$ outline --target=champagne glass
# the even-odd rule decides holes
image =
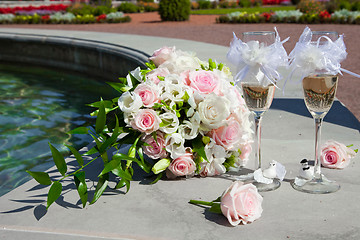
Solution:
[[[293,182],[291,184],[294,189],[304,192],[318,194],[331,193],[340,189],[340,185],[335,182],[328,180],[321,172],[321,164],[319,148],[319,144],[321,141],[321,127],[323,119],[333,104],[338,83],[338,76],[335,74],[327,72],[324,70],[317,70],[302,80],[305,104],[315,121],[315,158],[314,175],[312,179],[301,186],[298,185]],[[318,46],[324,44],[328,38],[334,41],[339,37],[337,32],[322,32],[314,31],[312,34],[312,44],[318,44]]]
[[[255,169],[261,169],[262,164],[261,159],[261,122],[263,114],[268,110],[273,100],[274,95],[275,91],[275,85],[270,82],[275,82],[275,79],[269,80],[259,68],[257,70],[250,72],[248,76],[241,80],[241,85],[245,102],[250,111],[253,113],[255,122],[255,137],[256,149],[255,156],[256,160],[255,165]],[[244,32],[243,35],[242,41],[248,43],[252,41],[257,41],[260,45],[267,46],[273,44],[275,41],[275,32],[267,31],[259,31],[257,32]],[[273,182],[269,184],[260,183],[256,181],[252,183],[257,187],[259,191],[269,191],[277,189],[280,185],[279,181],[273,178]]]

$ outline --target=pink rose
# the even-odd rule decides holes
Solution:
[[[189,86],[200,93],[204,94],[208,94],[212,92],[219,94],[220,92],[220,80],[219,78],[214,72],[202,70],[198,70],[200,71],[191,71],[188,76],[188,80]]]
[[[134,93],[138,94],[142,100],[144,106],[146,107],[150,107],[154,106],[154,103],[156,103],[160,101],[159,99],[158,92],[154,88],[149,85],[145,83],[141,83],[135,88]]]
[[[158,76],[163,77],[165,77],[170,74],[169,70],[166,68],[157,68],[151,71],[146,74],[146,78],[156,84],[157,84],[160,82],[160,78],[159,80]]]
[[[240,181],[235,181],[223,194],[221,198],[221,205],[220,203],[221,210],[224,216],[226,216],[228,220],[231,225],[235,226],[241,223],[246,224],[254,221],[260,217],[263,210],[261,205],[263,200],[262,196],[258,192],[256,187],[252,184],[245,184]]]
[[[146,135],[142,138],[142,142],[143,141],[149,145],[145,146],[142,147],[145,154],[149,157],[153,159],[165,158],[168,154],[166,150],[165,149],[165,145],[164,134],[161,132],[157,132],[156,139],[156,141],[152,135]]]
[[[157,67],[170,59],[175,52],[175,47],[170,47],[172,48],[167,47],[163,47],[159,49],[155,51],[154,51],[153,55],[149,58]]]
[[[188,152],[183,155],[177,158],[171,162],[168,168],[167,175],[168,178],[174,178],[178,176],[186,176],[193,175],[196,169],[196,165],[194,161],[193,160],[193,154]]]
[[[240,147],[241,153],[241,155],[239,156],[243,162],[244,160],[246,163],[248,159],[250,154],[251,154],[252,150],[252,147],[250,143],[246,143],[248,144],[243,145]]]
[[[235,150],[238,148],[243,136],[242,128],[239,123],[239,122],[234,119],[230,119],[225,125],[211,131],[211,136],[215,141],[217,144],[222,146],[227,150]]]
[[[342,169],[346,167],[350,164],[350,159],[355,156],[355,152],[351,149],[347,147],[343,144],[332,140],[328,140],[323,146],[321,146],[320,152],[321,150],[321,155],[320,157],[322,166],[329,168],[331,168]]]
[[[161,120],[157,115],[157,114],[154,110],[150,109],[142,109],[137,112],[137,113],[134,118],[130,123],[130,124],[134,129],[138,130],[147,134],[149,134],[159,129],[159,125],[161,121]]]

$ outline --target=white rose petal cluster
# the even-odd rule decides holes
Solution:
[[[239,88],[233,84],[233,77],[227,67],[212,61],[203,62],[197,58],[195,54],[177,50],[173,47],[164,47],[155,51],[150,58],[149,69],[143,70],[136,68],[123,81],[125,85],[123,94],[119,97],[118,105],[124,116],[124,120],[127,125],[138,132],[143,142],[143,152],[154,160],[163,160],[155,168],[155,172],[166,171],[167,177],[190,176],[197,174],[203,176],[215,176],[226,172],[225,163],[231,159],[231,164],[240,166],[246,161],[249,154],[249,147],[243,148],[252,143],[252,132],[249,117],[250,112],[246,107]],[[199,143],[203,150],[203,154],[199,153]],[[164,164],[169,164],[165,170]]]

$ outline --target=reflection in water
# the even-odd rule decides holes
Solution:
[[[90,137],[82,135],[71,136],[66,132],[92,119],[89,115],[91,108],[84,105],[99,100],[101,96],[106,99],[114,97],[116,93],[107,85],[87,78],[41,69],[31,68],[31,72],[24,68],[21,72],[17,69],[0,65],[0,196],[31,178],[24,171],[38,165],[43,164],[40,170],[44,170],[52,164],[50,151],[48,141],[60,150],[65,151],[69,150],[62,144],[68,144],[78,147],[83,146],[90,142]]]

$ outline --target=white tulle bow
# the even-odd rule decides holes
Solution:
[[[335,75],[338,74],[342,74],[341,72],[342,68],[340,63],[346,58],[347,54],[345,45],[343,39],[343,35],[340,35],[337,40],[333,41],[327,36],[322,36],[315,42],[312,41],[312,32],[309,27],[306,27],[295,46],[295,47],[289,55],[291,63],[289,67],[291,72],[290,80],[296,71],[301,72],[301,79],[311,74],[318,72],[324,72]]]
[[[274,28],[276,33],[275,42],[268,46],[258,41],[250,41],[245,43],[236,37],[234,32],[234,37],[230,45],[230,48],[227,54],[227,58],[231,63],[237,67],[237,73],[235,77],[235,82],[237,83],[241,81],[251,81],[256,80],[263,85],[267,85],[271,83],[275,84],[279,80],[283,77],[281,75],[278,71],[278,67],[283,66],[288,66],[288,56],[283,46],[283,45],[289,38],[281,41],[276,28]]]

